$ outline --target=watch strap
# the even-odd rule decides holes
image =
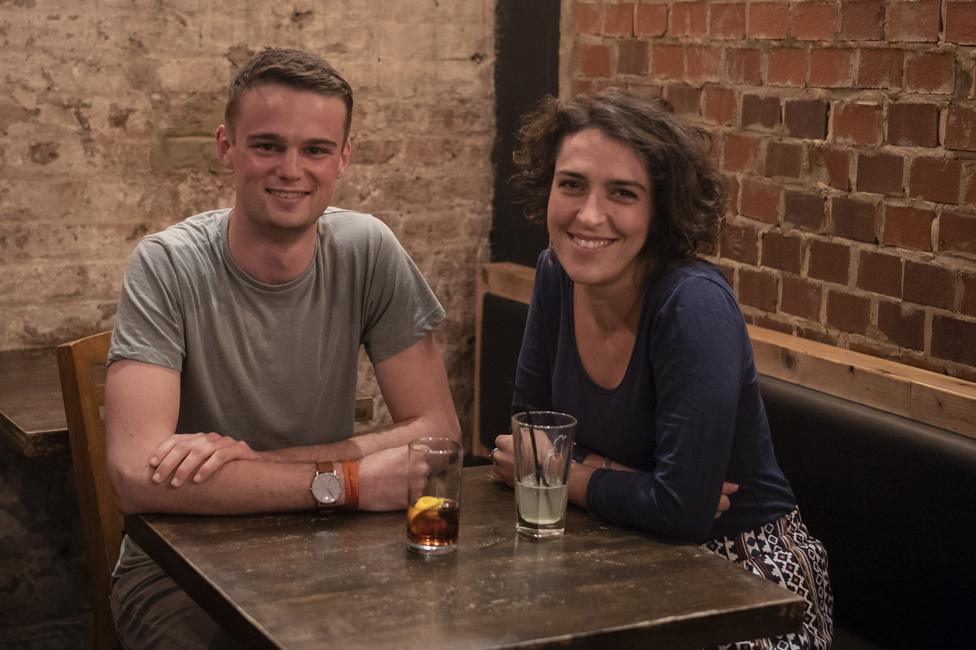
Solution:
[[[342,470],[344,482],[344,494],[345,498],[342,508],[349,510],[357,510],[359,503],[359,465],[358,460],[347,460],[342,462]]]
[[[317,461],[316,464],[316,476],[323,473],[335,473],[334,468],[334,463],[331,461]]]

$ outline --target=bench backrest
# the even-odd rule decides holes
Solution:
[[[976,560],[972,552],[976,538],[976,440],[768,377],[762,377],[762,393],[772,431],[774,446],[783,471],[792,483],[802,514],[812,534],[822,540],[827,549],[835,601],[835,623],[889,647],[969,647],[972,642],[970,622],[976,602]]]

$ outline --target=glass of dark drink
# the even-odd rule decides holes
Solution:
[[[423,555],[439,555],[453,552],[456,548],[459,532],[462,453],[458,442],[449,438],[426,437],[410,442],[408,454],[408,503],[406,523],[407,545],[410,550]]]

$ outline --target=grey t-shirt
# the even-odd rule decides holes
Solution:
[[[310,265],[298,278],[284,285],[267,285],[254,280],[235,263],[227,246],[228,209],[200,214],[143,239],[133,254],[125,278],[108,360],[130,359],[171,368],[182,373],[178,432],[214,431],[241,439],[257,450],[339,441],[353,435],[358,347],[363,344],[374,365],[404,350],[437,326],[445,313],[419,271],[386,225],[370,215],[330,207],[319,220],[317,249]]]

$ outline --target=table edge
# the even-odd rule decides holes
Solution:
[[[221,590],[204,577],[202,573],[175,560],[176,554],[172,547],[150,531],[143,514],[131,514],[124,517],[123,532],[141,547],[199,606],[216,620],[234,639],[250,648],[271,649],[281,648],[271,638],[259,623],[228,603],[228,599],[221,595]],[[205,603],[191,594],[205,594]]]
[[[34,458],[70,452],[67,428],[43,429],[27,432],[14,422],[4,411],[0,409],[0,430],[13,446],[17,448],[25,457]]]

